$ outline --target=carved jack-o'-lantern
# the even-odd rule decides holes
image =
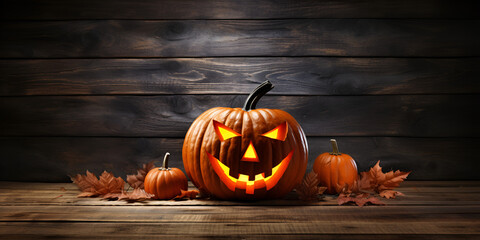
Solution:
[[[247,99],[244,109],[220,107],[209,109],[199,116],[192,124],[185,137],[182,154],[185,170],[189,178],[204,194],[208,194],[221,199],[268,199],[281,197],[292,190],[303,178],[307,164],[307,144],[304,132],[295,119],[286,112],[276,109],[255,109],[256,104],[261,97],[274,87],[270,82],[266,81],[254,90]]]

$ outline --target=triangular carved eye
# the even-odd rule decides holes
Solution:
[[[213,120],[213,123],[215,131],[217,135],[220,139],[221,141],[225,141],[226,140],[235,137],[240,136],[242,135],[236,132],[232,129],[224,125],[217,121]]]
[[[281,141],[285,141],[287,135],[288,129],[287,122],[284,122],[275,128],[261,135],[272,139],[280,140]]]

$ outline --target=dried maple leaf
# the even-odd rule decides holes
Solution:
[[[370,195],[366,193],[356,194],[350,194],[340,193],[337,199],[337,203],[340,205],[343,205],[348,203],[352,203],[356,205],[361,207],[367,204],[376,205],[385,205],[385,204],[375,197],[371,196]]]
[[[146,192],[142,189],[138,188],[136,188],[131,192],[122,192],[121,194],[118,198],[118,200],[125,200],[129,202],[142,201],[148,200],[153,198],[154,196],[155,195]]]
[[[101,195],[105,195],[109,193],[120,193],[123,191],[125,184],[124,180],[120,177],[115,178],[113,174],[105,171],[100,175],[99,182],[97,192]]]
[[[96,176],[92,173],[87,170],[85,175],[78,174],[74,177],[71,177],[71,180],[78,186],[82,193],[79,194],[78,197],[92,197],[97,196],[99,195],[97,191],[96,190],[98,187],[99,182]]]
[[[388,199],[393,198],[395,198],[397,196],[404,196],[404,194],[400,192],[392,190],[384,190],[379,193],[380,196]]]
[[[124,187],[125,183],[123,179],[119,177],[115,178],[114,175],[105,171],[102,174],[99,179],[92,173],[87,170],[85,175],[78,174],[70,179],[79,187],[82,192],[77,197],[89,197],[104,196],[111,193],[121,193]],[[107,198],[112,198],[111,196],[107,196]]]
[[[173,198],[174,200],[187,199],[185,198],[191,199],[195,199],[196,197],[199,193],[199,191],[198,190],[194,190],[186,191],[181,189],[181,194],[177,196],[174,198]]]
[[[324,187],[318,187],[319,181],[319,180],[316,173],[312,171],[312,172],[308,173],[303,180],[295,189],[298,195],[300,200],[306,201],[310,201],[319,200],[318,195],[321,195],[328,188]]]
[[[114,200],[118,199],[121,195],[121,193],[108,193],[102,196],[103,199]]]
[[[127,175],[127,181],[132,188],[137,189],[135,188],[139,188],[143,189],[144,187],[144,183],[145,177],[150,170],[156,167],[155,166],[153,162],[153,161],[146,164],[145,165],[144,163],[142,168],[137,170],[137,174],[133,175]]]
[[[361,172],[361,179],[364,179],[364,183],[363,189],[371,189],[376,192],[380,193],[386,190],[392,190],[397,187],[398,187],[400,183],[404,181],[411,172],[392,171],[385,173],[382,172],[382,168],[379,166],[380,161],[378,161],[375,166],[371,168],[368,172]],[[395,198],[395,196],[404,195],[396,191],[396,193],[387,192],[381,195],[389,197],[387,198]]]

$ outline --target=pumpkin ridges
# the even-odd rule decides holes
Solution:
[[[287,120],[287,124],[290,129],[287,135],[287,139],[291,142],[291,146],[294,151],[294,157],[292,158],[292,162],[293,166],[296,166],[295,171],[297,174],[292,177],[294,178],[290,180],[292,183],[291,188],[295,187],[298,184],[302,181],[305,174],[308,162],[308,147],[305,135],[298,122],[288,113],[284,111],[280,110],[275,111],[281,111],[283,118]]]
[[[194,151],[186,151],[193,154],[193,156],[188,156],[191,158],[198,158],[202,157],[202,153],[197,148],[197,147],[201,149],[202,144],[204,136],[210,122],[205,122],[199,121],[197,126],[193,126],[189,128],[193,130],[192,134],[194,137],[185,140],[188,145],[192,145],[193,141]],[[192,182],[198,187],[200,191],[206,191],[205,184],[201,175],[201,169],[200,162],[194,162],[192,165],[184,163],[184,167],[186,165],[190,165],[191,168],[189,170],[192,175],[191,178]],[[225,108],[220,107],[218,108],[213,108],[201,114],[198,118],[206,118],[210,119],[214,115],[219,113],[217,112],[225,111]]]
[[[260,132],[258,129],[257,123],[263,123],[264,121],[259,115],[257,121],[252,121],[254,113],[255,114],[259,112],[255,110],[247,111],[246,117],[248,118],[244,120],[244,124],[245,130],[241,129],[245,136],[242,140],[241,152],[241,156],[243,156],[251,141],[256,150],[258,155],[258,142],[256,138],[256,133]],[[249,175],[254,175],[258,174],[254,171],[254,166],[259,166],[258,168],[261,172],[261,167],[262,159],[259,159],[260,162],[256,163],[246,162],[240,164],[239,172],[244,173],[252,173]]]
[[[239,122],[241,122],[243,118],[242,110],[239,108],[234,108],[231,114],[225,120],[225,124],[233,127],[236,132],[242,134],[242,136],[237,137],[233,138],[228,141],[220,142],[220,148],[218,158],[221,162],[230,167],[231,176],[238,176],[238,166],[239,160],[241,153],[241,147],[240,150],[237,146],[241,141],[243,139],[243,135],[242,130],[240,125],[239,127]],[[236,150],[238,151],[232,151],[232,149]]]
[[[215,156],[215,150],[213,149],[219,148],[214,145],[216,144],[220,144],[220,140],[218,138],[214,138],[215,134],[213,124],[211,124],[212,120],[215,120],[223,124],[225,123],[223,118],[227,117],[234,109],[228,108],[221,108],[221,111],[218,112],[216,116],[213,116],[207,120],[208,124],[205,128],[203,138],[201,144],[195,147],[194,151],[199,154],[200,158],[198,162],[200,165],[200,176],[204,184],[205,189],[210,193],[214,195],[218,195],[216,189],[208,188],[208,186],[212,185],[217,185],[221,188],[227,188],[222,185],[216,177],[209,173],[214,171],[207,158],[206,152],[208,152]]]
[[[197,118],[191,128],[203,127],[197,131],[203,135],[198,137],[194,130],[188,132],[189,139],[185,139],[183,150],[191,152],[182,156],[189,158],[183,160],[185,165],[194,165],[198,167],[185,167],[191,172],[192,178],[199,176],[202,181],[192,181],[199,187],[219,198],[226,199],[234,198],[241,199],[251,199],[279,197],[290,191],[294,186],[298,179],[302,180],[307,164],[307,153],[308,149],[303,131],[294,118],[280,110],[271,111],[267,109],[245,111],[238,109],[221,108],[222,110],[208,116],[202,114]],[[237,183],[237,188],[233,191],[225,185],[216,172],[221,173],[217,165],[214,171],[206,152],[218,158],[220,162],[224,163],[237,172],[239,168],[246,167],[239,170],[244,174],[249,175],[251,180],[256,172],[265,171],[265,163],[271,165],[270,170],[289,154],[288,149],[294,149],[294,159],[290,158],[289,168],[281,170],[283,176],[274,178],[269,185],[258,185],[259,181],[255,183],[256,188],[253,194],[246,194],[253,191],[251,187],[245,188],[241,181]],[[296,129],[295,133],[290,132],[287,137],[287,142],[265,141],[260,135],[286,121],[294,129]],[[225,142],[220,142],[210,123],[214,119],[234,130],[241,124],[242,137],[238,141],[234,138],[229,139]],[[263,166],[257,169],[258,163],[251,162],[237,166],[251,140],[255,148],[260,150],[261,159]],[[258,101],[260,94],[252,94],[254,102]],[[233,111],[232,115],[224,114],[229,111]],[[251,108],[256,104],[245,104]],[[203,124],[196,124],[196,122],[203,122]],[[269,190],[264,187],[268,186]]]
[[[150,170],[147,174],[145,178],[144,184],[144,188],[147,193],[153,194],[155,199],[171,199],[180,194],[181,193],[180,188],[182,186],[187,186],[188,182],[187,178],[180,169],[176,168],[168,168],[168,158],[170,154],[167,152],[165,155],[162,167],[158,168],[154,168]]]
[[[325,152],[319,155],[315,160],[313,167],[313,171],[316,172],[321,184],[327,187],[327,193],[333,194],[338,193],[339,190],[347,184],[350,186],[356,181],[358,176],[356,164],[354,160],[350,155],[343,153],[338,154]]]
[[[277,151],[273,151],[274,145],[274,144],[273,140],[268,139],[268,140],[263,137],[259,136],[259,138],[263,138],[265,139],[260,139],[267,145],[265,148],[266,152],[263,153],[262,159],[277,159],[276,155]],[[272,169],[274,166],[273,160],[269,161],[261,160],[262,164],[262,169],[264,169],[265,176],[270,176],[272,173]],[[263,121],[264,123],[268,123],[270,119],[268,119],[272,116],[266,111],[254,111],[257,113],[262,117],[263,117]],[[258,132],[262,134],[270,130],[268,125],[267,127],[256,132]],[[253,114],[253,111],[250,112]]]

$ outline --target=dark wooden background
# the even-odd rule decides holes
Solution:
[[[165,1],[85,0],[2,0],[0,33],[0,180],[21,181],[69,181],[68,175],[89,170],[99,174],[104,168],[121,176],[134,172],[139,165],[162,157],[166,150],[172,153],[172,166],[182,168],[181,151],[184,136],[191,122],[203,111],[216,106],[240,107],[249,92],[267,78],[277,87],[261,100],[258,107],[278,108],[289,112],[299,121],[308,137],[309,149],[309,170],[318,154],[330,150],[329,138],[337,138],[341,151],[352,154],[362,172],[380,159],[385,170],[397,169],[414,171],[408,179],[427,180],[451,180],[480,179],[480,160],[476,152],[480,144],[479,111],[480,95],[480,7],[477,1],[420,1],[416,0],[394,1],[377,0],[369,1],[264,1],[246,0],[242,1],[172,0]]]

